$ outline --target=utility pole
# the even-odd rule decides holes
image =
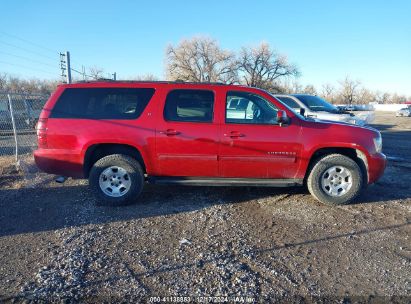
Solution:
[[[71,83],[71,70],[70,59],[70,55],[69,51],[66,51],[65,55],[66,55],[67,71],[67,77],[66,81],[67,83]]]
[[[60,54],[60,60],[61,76],[62,78],[66,78],[66,74],[65,73],[66,69],[66,65],[65,54],[61,53]]]
[[[67,50],[65,53],[60,53],[60,60],[61,76],[65,78],[66,79],[66,83],[71,83],[71,73],[70,58],[70,54]]]
[[[85,82],[86,79],[86,75],[85,68],[86,67],[82,66],[82,71],[83,79]]]
[[[116,81],[116,72],[115,72],[111,75],[113,75],[113,80]]]

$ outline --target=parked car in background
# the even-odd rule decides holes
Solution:
[[[357,111],[357,107],[354,105],[347,105],[346,107],[345,105],[345,110],[348,111]]]
[[[12,128],[11,122],[11,118],[9,110],[7,101],[0,101],[0,131],[3,130],[8,130],[11,128]]]
[[[300,94],[282,95],[278,94],[274,96],[291,108],[297,112],[303,114],[304,116],[322,120],[338,121],[357,125],[362,126],[368,122],[366,120],[358,117],[353,114],[340,109],[323,99],[317,96],[304,94]]]
[[[411,105],[409,106],[408,106],[399,110],[396,112],[396,116],[398,117],[402,116],[411,117]]]
[[[13,112],[15,124],[17,130],[30,130],[34,131],[40,114],[44,104],[44,100],[40,100],[35,98],[28,98],[22,99],[12,100]],[[0,131],[9,132],[13,130],[10,107],[8,101],[1,100],[0,103]]]
[[[40,169],[49,173],[80,178],[88,178],[90,187],[100,204],[119,205],[133,201],[141,192],[145,183],[185,185],[283,187],[307,185],[311,194],[321,202],[332,204],[347,204],[360,194],[366,184],[374,183],[384,172],[386,159],[382,151],[381,133],[374,129],[307,118],[295,112],[264,90],[242,86],[202,83],[160,82],[115,82],[109,81],[60,85],[45,105],[37,126],[38,148],[34,153],[36,163]]]

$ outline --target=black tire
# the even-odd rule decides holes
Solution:
[[[127,155],[119,154],[112,154],[99,159],[92,167],[89,176],[89,185],[96,199],[96,204],[106,206],[120,206],[129,204],[135,201],[135,200],[141,193],[143,189],[145,179],[144,178],[144,174],[140,163],[135,159]],[[105,193],[100,186],[100,176],[103,171],[113,166],[122,167],[127,173],[127,177],[131,182],[127,192],[124,195],[116,197],[110,196]]]
[[[312,168],[307,180],[307,186],[310,193],[320,202],[331,205],[342,205],[351,203],[361,192],[363,188],[364,178],[363,172],[357,163],[349,157],[339,154],[331,154],[319,158]],[[351,172],[351,188],[346,193],[339,196],[333,196],[327,193],[322,187],[321,180],[325,171],[334,166],[339,166],[344,167]]]

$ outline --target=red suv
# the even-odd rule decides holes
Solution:
[[[37,166],[45,172],[77,178],[88,178],[90,186],[100,203],[118,205],[133,201],[141,192],[146,182],[186,185],[227,186],[277,186],[282,187],[306,185],[313,196],[322,203],[345,204],[356,198],[365,186],[374,182],[382,175],[386,164],[386,157],[381,153],[382,145],[381,135],[377,130],[340,123],[314,120],[296,113],[269,93],[260,89],[242,86],[216,84],[165,82],[109,82],[105,81],[60,85],[45,105],[37,125],[38,147],[34,154]]]

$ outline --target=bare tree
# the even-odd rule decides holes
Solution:
[[[278,81],[278,82],[280,86],[280,93],[285,94],[293,94],[302,93],[304,88],[299,82],[295,80],[291,81],[287,80]]]
[[[233,83],[237,81],[236,73],[235,58],[234,53],[221,49],[216,40],[205,37],[195,37],[188,40],[181,41],[177,46],[169,45],[166,50],[166,74],[168,79],[173,80],[177,80],[201,82],[216,82]]]
[[[302,93],[303,89],[303,86],[297,81],[293,81],[292,84],[290,92],[290,94],[293,93],[295,94]]]
[[[391,103],[396,104],[398,104],[405,103],[407,100],[406,96],[402,95],[399,95],[395,93],[391,96]]]
[[[90,76],[95,79],[103,78],[104,73],[104,69],[96,66],[92,66],[94,67],[89,68],[89,76]]]
[[[152,74],[148,73],[149,74],[138,75],[131,78],[138,81],[158,81],[159,79],[158,77]]]
[[[391,97],[389,93],[377,91],[375,95],[375,100],[380,104],[386,104],[390,103]]]
[[[363,88],[359,90],[357,103],[362,104],[369,104],[370,102],[374,102],[376,98],[375,94],[369,90],[365,88]]]
[[[7,89],[12,92],[17,93],[24,93],[26,90],[27,84],[25,80],[22,80],[17,77],[13,76],[9,76],[8,79]]]
[[[313,85],[306,85],[302,92],[306,94],[315,95],[317,95],[317,91]]]
[[[360,83],[360,81],[356,80],[351,80],[347,75],[346,78],[338,83],[341,85],[341,92],[340,94],[343,102],[350,104],[355,103],[357,100]]]
[[[2,91],[6,89],[7,83],[7,79],[8,77],[6,73],[1,73],[0,76],[0,90]]]
[[[336,92],[335,87],[328,83],[322,85],[321,96],[328,101],[332,102],[330,103],[335,103],[336,101]]]
[[[269,90],[276,87],[281,79],[292,76],[298,76],[299,74],[298,69],[293,65],[289,63],[286,56],[277,54],[274,50],[271,49],[268,43],[261,43],[259,46],[251,48],[242,47],[238,61],[238,65],[242,82],[249,86],[258,87]]]
[[[35,78],[29,79],[24,79],[4,73],[5,74],[0,74],[0,91],[15,93],[30,94],[49,94],[54,91],[58,84],[58,80],[47,80],[33,79]]]

